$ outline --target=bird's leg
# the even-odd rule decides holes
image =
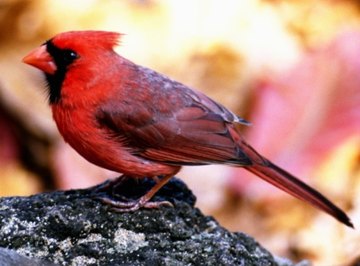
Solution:
[[[112,194],[115,189],[116,191],[116,187],[120,186],[128,177],[124,175],[122,175],[114,179],[105,181],[105,182],[99,185],[92,187],[94,193],[98,193],[105,192],[111,190]]]
[[[171,179],[172,175],[168,175],[161,178],[163,179],[158,179],[157,183],[144,195],[137,200],[135,201],[126,201],[128,202],[113,200],[107,197],[101,197],[100,199],[105,203],[112,206],[112,209],[118,212],[125,212],[134,211],[140,208],[158,208],[161,206],[168,206],[172,207],[173,206],[169,201],[149,202],[150,200],[156,193],[158,191]]]

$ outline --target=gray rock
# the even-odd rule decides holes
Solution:
[[[56,266],[56,265],[49,262],[43,261],[36,259],[29,258],[18,253],[12,250],[3,248],[0,248],[0,265],[3,266]]]
[[[155,196],[154,200],[170,200],[175,207],[162,207],[158,209],[141,209],[135,212],[125,213],[114,212],[111,207],[104,204],[96,198],[107,191],[94,193],[94,188],[79,190],[62,191],[40,194],[28,197],[9,197],[0,199],[0,246],[17,252],[17,255],[51,262],[60,265],[194,265],[295,265],[287,260],[275,258],[253,239],[242,233],[231,233],[220,226],[213,218],[205,216],[194,206],[195,198],[183,183],[177,179],[173,179]],[[126,180],[116,192],[130,199],[138,197],[153,185],[152,181],[145,179],[143,180]],[[2,261],[6,261],[4,254],[0,253],[0,266]],[[37,265],[35,264],[16,264],[20,265]]]

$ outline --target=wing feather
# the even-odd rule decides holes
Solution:
[[[179,165],[189,164],[198,165],[216,163],[232,163],[248,165],[252,162],[243,154],[229,132],[229,128],[233,128],[235,123],[244,121],[225,108],[204,95],[148,69],[141,68],[137,75],[142,75],[140,83],[126,83],[134,85],[126,87],[121,96],[113,98],[106,106],[102,106],[97,115],[98,121],[101,128],[118,137],[125,142],[129,149],[135,154],[150,160]],[[131,96],[138,97],[140,93],[145,101],[140,103]],[[124,105],[124,93],[126,97],[126,105]]]

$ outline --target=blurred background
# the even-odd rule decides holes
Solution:
[[[89,164],[62,141],[52,120],[42,73],[20,62],[22,57],[57,33],[70,30],[95,29],[125,33],[117,50],[120,54],[137,63],[154,69],[206,93],[252,123],[250,127],[241,128],[247,140],[260,152],[322,192],[348,213],[358,229],[360,224],[360,2],[353,0],[288,0],[205,1],[147,0],[106,1],[94,0],[33,0],[29,1],[11,0],[0,0],[0,196],[28,195],[50,190],[88,187],[118,175]],[[330,217],[272,187],[241,169],[221,166],[183,168],[180,175],[198,197],[197,205],[205,214],[212,215],[225,227],[233,231],[243,231],[255,237],[261,244],[274,253],[295,260],[309,259],[316,265],[360,265],[360,231],[347,228]]]

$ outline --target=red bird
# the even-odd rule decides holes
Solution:
[[[157,183],[152,189],[138,200],[133,202],[123,202],[104,199],[121,211],[135,210],[142,207],[156,207],[167,202],[150,202],[151,197],[174,176],[183,165],[225,164],[244,168],[288,193],[317,207],[348,226],[354,227],[346,214],[321,194],[262,156],[243,140],[237,128],[237,124],[247,122],[205,95],[150,69],[135,64],[117,54],[112,48],[117,45],[121,35],[113,32],[97,31],[73,31],[59,34],[49,40],[26,56],[23,61],[43,71],[48,85],[49,101],[57,127],[64,138],[76,151],[89,161],[101,167],[121,173],[130,178],[152,177]]]

